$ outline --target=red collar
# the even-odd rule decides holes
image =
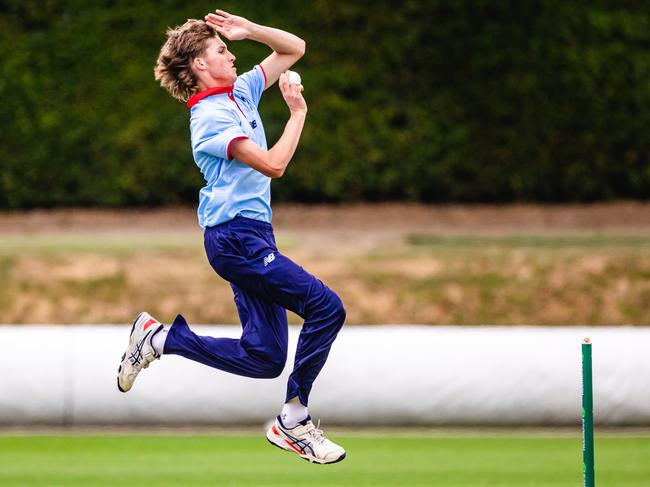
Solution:
[[[197,104],[198,102],[207,97],[218,94],[231,94],[235,85],[220,87],[215,87],[211,88],[198,92],[191,96],[187,103],[187,107],[191,108]]]

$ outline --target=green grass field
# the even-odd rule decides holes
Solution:
[[[576,487],[582,484],[581,440],[578,436],[528,434],[524,433],[405,435],[396,436],[359,434],[332,436],[347,448],[348,458],[338,464],[322,466],[309,464],[295,456],[268,445],[263,437],[249,435],[189,436],[131,435],[85,436],[0,436],[0,486],[123,486],[292,485],[323,485],[340,486],[385,485],[459,487],[533,487]],[[650,486],[650,436],[602,435],[596,439],[596,482],[598,486],[635,487]]]

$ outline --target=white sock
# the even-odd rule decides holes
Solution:
[[[283,408],[280,414],[280,417],[283,425],[287,428],[291,429],[298,425],[298,423],[306,419],[308,415],[308,408],[302,405],[297,398],[295,398],[284,404]]]
[[[158,332],[153,336],[151,340],[151,344],[154,349],[159,355],[163,355],[164,345],[167,337],[168,329],[164,328]]]

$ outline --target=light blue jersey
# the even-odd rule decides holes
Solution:
[[[266,150],[267,146],[263,125],[257,109],[266,81],[263,69],[259,65],[250,71],[239,76],[233,86],[207,89],[192,96],[187,104],[191,108],[190,121],[191,143],[194,158],[207,183],[200,191],[198,213],[199,225],[204,228],[221,224],[239,216],[271,223],[272,214],[270,203],[270,178],[232,157],[229,146],[236,139],[248,138]]]

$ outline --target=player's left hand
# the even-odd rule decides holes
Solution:
[[[306,115],[307,111],[307,107],[306,102],[302,94],[304,90],[303,84],[294,84],[289,82],[288,71],[281,74],[279,78],[279,87],[284,99],[292,114],[300,112]]]
[[[230,14],[222,10],[217,9],[215,13],[210,13],[205,16],[205,22],[219,34],[232,41],[247,39],[248,38],[254,24],[243,17]]]

